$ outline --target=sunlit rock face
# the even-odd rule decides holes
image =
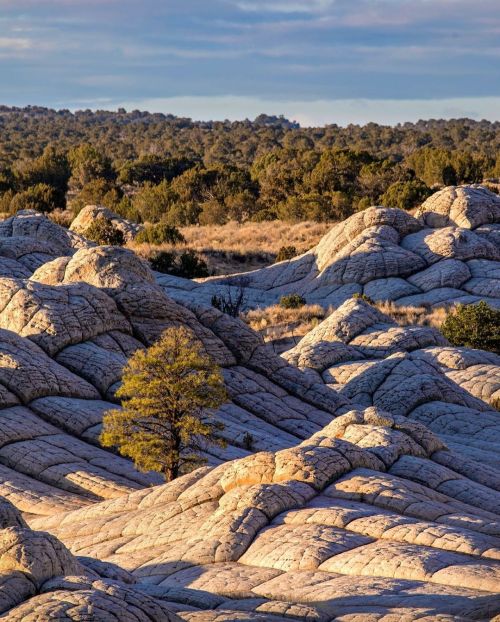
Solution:
[[[424,424],[446,442],[449,447],[459,451],[462,455],[500,468],[500,415],[494,407],[500,397],[500,356],[493,353],[465,348],[451,347],[437,329],[423,326],[399,326],[390,318],[362,299],[353,299],[343,304],[325,320],[310,332],[291,350],[282,355],[285,360],[314,375],[345,398],[363,407],[376,407]]]
[[[203,303],[201,289],[218,285],[190,283],[173,298],[167,277],[157,278],[142,261],[126,249],[95,246],[34,213],[24,213],[0,224],[0,312],[0,619],[12,621],[241,621],[435,621],[491,620],[500,615],[500,466],[498,440],[499,413],[490,405],[498,396],[499,356],[450,346],[434,328],[396,326],[391,319],[359,299],[346,302],[281,358],[244,324]],[[206,451],[207,466],[165,485],[156,474],[137,472],[131,462],[98,446],[103,412],[117,406],[115,396],[125,362],[133,352],[152,343],[167,326],[190,326],[222,368],[231,400],[214,415],[224,424],[228,448]],[[372,209],[346,220],[342,234],[331,232],[313,252],[298,259],[298,280],[312,292],[318,279],[356,278],[340,287],[377,292],[377,282],[405,298],[445,290],[451,278],[458,292],[472,279],[496,280],[497,259],[480,255],[477,238],[485,240],[484,255],[495,246],[488,221],[458,236],[454,223],[435,230],[400,210]],[[287,291],[281,275],[294,273],[293,261],[270,268],[275,283],[267,290],[254,288],[265,298],[271,290]],[[360,247],[372,254],[368,281],[352,258]],[[439,244],[427,241],[437,230],[446,233]],[[389,274],[399,264],[405,276]],[[385,252],[386,272],[379,266]]]
[[[482,186],[476,185],[448,187],[434,194],[426,200],[418,211],[417,215],[427,226],[435,228],[451,225],[471,229],[475,229],[483,225],[489,225],[498,224],[500,220],[500,197]]]
[[[248,326],[212,308],[187,308],[171,300],[157,283],[148,265],[124,248],[89,246],[79,238],[80,248],[64,247],[68,254],[52,257],[27,276],[0,276],[0,456],[0,493],[28,514],[47,515],[119,496],[162,481],[157,475],[138,473],[128,461],[99,447],[98,442],[103,414],[116,405],[115,395],[124,365],[133,352],[154,342],[166,327],[178,325],[189,326],[202,341],[207,351],[222,366],[231,399],[215,416],[224,423],[228,447],[211,449],[206,456],[209,464],[216,464],[263,449],[274,450],[293,446],[328,424],[347,401],[276,356]],[[26,240],[29,232],[56,231],[55,239],[65,239],[66,232],[37,214],[25,214],[20,217]],[[21,226],[11,222],[9,232]]]
[[[209,304],[211,296],[225,294],[227,288],[245,287],[245,301],[248,308],[276,304],[283,294],[300,293],[308,302],[337,307],[357,293],[367,295],[377,301],[392,301],[399,305],[420,306],[445,306],[457,303],[473,303],[483,299],[496,308],[500,307],[500,197],[482,186],[448,187],[431,196],[421,207],[415,218],[400,209],[371,207],[334,226],[318,245],[302,256],[245,274],[213,278],[197,284],[170,276],[158,276],[158,281],[172,297],[187,304],[194,299]]]
[[[99,218],[104,218],[110,221],[116,229],[120,230],[124,237],[125,241],[133,240],[137,234],[143,227],[135,223],[120,216],[108,208],[98,205],[88,205],[82,208],[69,227],[70,231],[73,231],[84,236],[86,231],[95,220]]]
[[[35,519],[31,526],[52,532],[77,556],[96,558],[129,571],[144,592],[162,601],[176,602],[178,615],[187,620],[305,620],[424,619],[463,620],[490,619],[500,611],[498,584],[500,577],[500,526],[498,511],[500,496],[498,471],[450,451],[435,434],[419,422],[372,407],[350,410],[297,446],[275,452],[262,452],[212,468],[202,469],[172,483],[60,515]]]

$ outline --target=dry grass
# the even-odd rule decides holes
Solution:
[[[305,252],[318,243],[321,238],[332,228],[332,223],[303,222],[293,224],[279,221],[256,223],[250,222],[242,224],[232,222],[219,226],[193,226],[182,228],[181,230],[187,241],[188,246],[198,251],[211,250],[228,250],[241,253],[261,253],[276,254],[282,246],[292,245],[296,247],[299,253]]]
[[[398,324],[402,326],[414,324],[433,327],[439,329],[450,311],[450,309],[442,308],[412,307],[408,307],[397,306],[391,302],[383,302],[375,305],[380,311],[393,318]]]
[[[332,223],[323,223],[305,222],[293,224],[277,221],[269,222],[240,224],[233,222],[219,226],[193,226],[181,228],[182,233],[186,239],[185,245],[176,245],[176,249],[190,248],[198,252],[207,263],[211,272],[218,275],[249,271],[267,266],[273,263],[281,246],[295,246],[299,255],[316,245],[319,241],[332,227]],[[172,251],[175,247],[165,244],[160,246],[138,245],[131,243],[130,247],[143,257],[147,257],[160,250]]]
[[[57,209],[47,214],[47,216],[50,220],[59,225],[68,229],[72,222],[75,217],[73,212],[69,209],[65,210]]]
[[[314,305],[306,305],[298,309],[285,309],[277,305],[262,309],[250,310],[240,317],[254,330],[260,333],[266,342],[272,344],[278,354],[293,347],[298,343],[300,339],[334,311],[333,306],[326,309],[318,304]],[[395,322],[402,326],[414,324],[433,327],[439,329],[448,314],[449,310],[443,308],[433,309],[422,307],[399,307],[390,302],[374,304],[380,311],[393,318]]]
[[[254,330],[260,333],[266,342],[273,344],[276,352],[280,353],[294,346],[306,334],[321,322],[332,310],[325,310],[321,305],[306,305],[297,309],[285,309],[278,305],[271,306],[267,308],[251,310],[242,315],[242,319]]]

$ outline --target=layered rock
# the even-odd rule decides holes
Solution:
[[[473,303],[483,299],[496,308],[500,306],[500,280],[498,274],[500,255],[500,198],[485,188],[478,186],[447,187],[424,202],[417,219],[402,210],[380,207],[371,207],[334,226],[315,248],[299,257],[246,274],[213,278],[197,284],[173,277],[158,275],[158,281],[172,297],[182,302],[196,300],[209,304],[213,295],[224,295],[226,288],[245,287],[245,303],[248,308],[276,304],[283,294],[300,293],[310,303],[338,306],[357,293],[363,293],[378,301],[393,301],[398,305],[421,306],[444,306],[456,303]]]
[[[423,423],[463,454],[485,463],[500,466],[500,415],[491,404],[496,404],[500,396],[500,356],[478,350],[451,347],[437,329],[421,326],[398,326],[392,319],[361,299],[350,299],[308,334],[291,350],[282,355],[286,360],[304,370],[308,370],[350,401],[365,407],[375,406]]]
[[[77,249],[94,245],[82,237],[59,226],[34,210],[24,210],[0,223],[0,275],[15,278],[27,278],[40,266],[56,257],[72,255]]]
[[[487,189],[479,185],[471,185],[458,187],[450,186],[436,193],[426,200],[419,209],[417,214],[427,226],[435,228],[444,227],[450,225],[472,229],[485,225],[499,223],[500,219],[500,197]]]
[[[499,613],[500,539],[498,472],[479,466],[464,475],[462,458],[447,449],[423,424],[373,408],[350,411],[298,446],[272,453],[264,452],[213,468],[200,470],[166,485],[58,516],[34,520],[34,526],[52,531],[77,555],[95,557],[128,570],[148,595],[177,604],[177,613],[184,620],[365,620],[369,619],[452,620],[489,619]]]
[[[212,308],[186,308],[169,299],[156,283],[150,269],[130,251],[108,247],[81,248],[73,255],[52,260],[37,269],[30,279],[0,278],[0,470],[0,492],[24,512],[44,515],[85,505],[100,499],[117,497],[161,480],[157,475],[138,473],[127,460],[101,449],[98,444],[103,414],[116,406],[115,392],[119,385],[123,367],[133,352],[154,342],[168,326],[188,325],[202,341],[207,351],[222,367],[231,400],[214,415],[223,423],[228,447],[207,450],[207,459],[212,465],[262,449],[274,450],[294,445],[325,426],[346,402],[324,386],[279,358],[245,324]]]
[[[348,301],[281,359],[241,322],[199,302],[197,283],[173,300],[144,263],[128,250],[94,246],[56,227],[54,235],[60,247],[22,263],[23,253],[8,258],[24,269],[0,277],[0,616],[6,620],[187,621],[291,621],[488,620],[500,615],[500,468],[498,438],[499,414],[486,402],[498,398],[498,356],[450,346],[435,329],[399,326],[360,299]],[[206,452],[207,466],[163,486],[156,475],[138,473],[130,462],[97,445],[103,413],[116,405],[115,394],[125,362],[134,351],[152,343],[167,326],[188,325],[223,369],[230,399],[215,415],[223,424],[229,447]],[[452,277],[457,288],[491,288],[499,265],[479,253],[474,235],[495,248],[491,233],[446,234],[438,245],[425,242],[433,232],[400,210],[373,209],[355,216],[317,248],[318,270],[312,253],[299,258],[295,277],[313,292],[318,281],[331,288],[329,279],[359,279],[340,287],[378,291],[377,282],[403,297],[444,290]],[[3,228],[5,240],[19,238],[28,249],[31,232],[37,245],[54,225],[35,214],[21,214]],[[295,270],[291,261],[272,272],[275,290],[284,291]],[[412,261],[423,267],[402,277],[381,277],[381,265],[410,267]],[[366,269],[378,279],[366,280],[357,253],[371,257]],[[429,261],[441,248],[448,249],[442,259]],[[339,263],[329,261],[329,248],[334,248]]]
[[[123,571],[115,571],[113,567],[90,559],[78,559],[56,538],[50,534],[29,529],[19,513],[6,501],[0,499],[0,617],[11,622],[25,622],[33,620],[92,620],[96,622],[106,622],[112,619],[134,622],[146,620],[153,622],[176,622],[180,620],[167,605],[147,595],[141,590],[136,590],[133,577]]]

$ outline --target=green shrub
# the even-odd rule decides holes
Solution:
[[[14,191],[10,189],[0,194],[0,213],[4,214],[5,213],[9,213],[11,208],[10,209],[11,203],[15,195]]]
[[[136,243],[148,243],[154,245],[160,245],[165,243],[174,244],[186,242],[184,237],[177,227],[164,223],[159,223],[152,225],[148,225],[138,233],[135,239]]]
[[[208,266],[205,261],[192,250],[187,250],[178,255],[172,252],[162,251],[157,253],[150,259],[150,263],[153,270],[167,274],[189,279],[196,278],[200,278],[209,276]]]
[[[208,266],[204,260],[192,250],[186,250],[179,255],[178,260],[178,266],[179,276],[186,278],[201,278],[209,276]]]
[[[220,202],[216,200],[210,200],[201,204],[201,212],[199,215],[199,223],[202,225],[224,225],[228,220],[228,208]]]
[[[289,196],[286,201],[278,204],[278,214],[281,219],[290,222],[300,222],[306,220],[310,220],[318,222],[325,222],[337,220],[343,220],[352,214],[352,202],[346,193],[338,191],[322,194],[315,193],[296,196]]]
[[[110,180],[102,178],[95,178],[86,183],[80,190],[76,196],[71,202],[71,209],[76,216],[86,205],[100,205],[116,211],[116,209],[123,197],[122,191]]]
[[[282,261],[289,260],[297,256],[298,254],[296,247],[292,245],[288,246],[283,246],[280,248],[276,257],[276,262],[280,262]]]
[[[111,221],[103,216],[98,216],[86,230],[84,235],[88,239],[100,245],[122,246],[125,241],[124,236],[122,231],[115,227]]]
[[[15,194],[10,202],[9,209],[10,213],[16,213],[21,210],[32,209],[44,213],[49,213],[58,207],[58,198],[56,189],[49,185],[44,183],[39,183],[17,194]]]
[[[265,208],[258,211],[252,216],[251,221],[256,222],[264,222],[276,220],[278,219],[278,215],[275,209],[269,208]]]
[[[364,301],[368,303],[369,304],[374,304],[374,300],[365,294],[363,293],[356,293],[351,297],[354,299],[359,299]]]
[[[168,217],[169,210],[176,201],[178,197],[171,189],[167,181],[163,181],[156,185],[146,182],[134,196],[132,202],[134,208],[141,216],[143,222],[148,221],[152,223],[157,223],[163,218]]]
[[[358,212],[366,209],[372,206],[372,200],[368,197],[362,197],[357,204],[356,208]]]
[[[152,269],[155,271],[167,274],[175,274],[176,268],[176,257],[175,253],[166,251],[162,251],[153,255],[149,260]]]
[[[483,301],[473,305],[460,305],[452,312],[447,316],[440,329],[447,340],[453,345],[470,347],[500,353],[500,311],[490,307]]]
[[[296,309],[305,306],[306,302],[305,298],[298,294],[292,294],[288,295],[282,296],[279,303],[281,307],[288,309]]]
[[[411,180],[409,181],[399,181],[392,184],[380,198],[380,203],[387,207],[399,208],[406,210],[410,210],[416,207],[426,200],[432,193],[430,189],[426,184],[419,180]]]

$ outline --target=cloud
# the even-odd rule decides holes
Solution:
[[[0,0],[0,82],[2,86],[2,103],[55,105],[57,101],[151,102],[151,107],[168,97],[168,103],[178,105],[175,112],[199,117],[244,116],[266,110],[265,104],[272,102],[277,113],[283,100],[287,105],[285,113],[320,122],[331,119],[332,105],[345,121],[351,109],[353,119],[362,119],[365,110],[379,120],[381,112],[374,105],[362,106],[361,101],[408,101],[401,109],[407,115],[442,116],[454,110],[481,116],[486,96],[500,96],[500,62],[498,0],[433,0],[210,0],[189,0],[165,2],[153,0],[71,0]],[[415,102],[450,100],[448,107]],[[387,103],[392,119],[401,118]],[[201,102],[209,106],[205,115]],[[240,105],[233,96],[242,98]]]
[[[283,0],[272,0],[271,2],[264,0],[240,0],[234,3],[240,10],[250,12],[263,12],[292,14],[293,13],[314,13],[323,12],[327,10],[334,4],[334,0],[305,0],[298,2]]]
[[[33,47],[32,41],[27,38],[1,37],[0,38],[0,52],[5,50],[10,51],[22,51],[30,49]]]

